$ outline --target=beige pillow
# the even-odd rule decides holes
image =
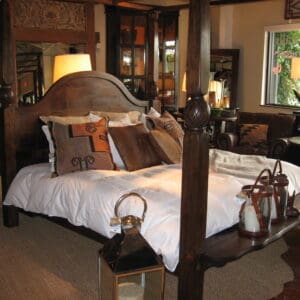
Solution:
[[[108,117],[110,121],[123,121],[127,119],[131,124],[136,124],[140,122],[141,113],[138,111],[120,112],[114,112],[96,111],[90,111],[90,114],[96,115],[102,117]]]
[[[109,127],[109,132],[122,159],[128,171],[132,171],[157,165],[161,164],[161,160],[160,158],[151,144],[149,134],[143,124],[136,124],[136,125],[121,127]]]
[[[172,138],[170,134],[164,130],[162,129],[154,129],[149,132],[150,137],[150,140],[154,148],[163,162],[170,164],[179,163],[181,160],[182,153],[182,149],[178,143]]]
[[[50,115],[48,116],[40,116],[39,118],[46,124],[49,122],[54,122],[66,125],[69,124],[79,124],[86,123],[91,121],[89,115],[83,116],[62,116],[54,115]]]
[[[180,125],[171,114],[167,111],[166,111],[160,116],[162,117],[149,117],[149,119],[153,122],[154,126],[154,128],[161,128],[167,131],[182,148],[183,146],[183,140],[184,132],[181,126]]]

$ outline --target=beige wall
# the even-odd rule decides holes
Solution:
[[[179,52],[179,96],[178,107],[184,107],[186,102],[186,92],[182,92],[182,82],[184,74],[186,70],[186,62],[188,54],[187,47],[188,33],[188,29],[189,11],[188,9],[180,10],[179,17],[178,25],[179,29],[178,35],[179,47],[178,46]],[[211,8],[211,48],[219,48],[220,20],[220,6],[216,6],[215,8]]]
[[[182,92],[182,84],[183,78],[186,68],[186,62],[188,53],[186,48],[187,44],[188,34],[188,25],[187,27],[189,16],[188,17],[189,12],[188,9],[182,9],[184,10],[180,10],[179,14],[178,27],[178,46],[179,68],[179,79],[178,96],[179,94],[178,105],[179,107],[183,107],[185,106],[186,98],[186,92]]]
[[[242,111],[288,112],[293,110],[260,106],[261,97],[264,44],[264,26],[287,24],[289,21],[284,19],[285,1],[281,0],[268,0],[270,1],[257,2],[211,7],[211,48],[236,48],[240,49],[239,73],[238,84],[238,105]],[[184,106],[186,97],[185,93],[181,91],[183,77],[186,67],[187,50],[188,22],[188,9],[180,10],[179,19],[179,43],[178,47],[179,61],[179,85],[178,89],[179,99],[179,107]],[[95,25],[96,31],[100,32],[100,44],[97,48],[96,58],[97,62],[97,70],[105,71],[106,39],[105,14],[104,5],[95,5]],[[294,23],[300,22],[300,19],[291,21]]]
[[[265,112],[291,112],[291,109],[287,109],[273,108],[260,105],[261,101],[262,78],[263,66],[264,38],[264,26],[288,24],[288,20],[284,20],[285,6],[285,1],[281,0],[268,0],[270,1],[248,3],[246,4],[233,5],[233,13],[232,48],[240,48],[239,74],[238,97],[238,104],[242,111],[256,112],[260,111]],[[299,20],[294,20],[293,23],[299,22]]]

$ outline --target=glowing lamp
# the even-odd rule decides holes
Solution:
[[[68,74],[77,72],[82,71],[91,71],[92,69],[91,65],[90,56],[89,54],[75,53],[77,54],[71,54],[59,55],[55,56],[54,61],[53,82],[54,83],[55,82],[62,77]]]

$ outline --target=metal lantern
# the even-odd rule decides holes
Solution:
[[[277,160],[275,164],[272,176],[273,183],[274,189],[274,198],[276,198],[277,204],[278,216],[278,220],[281,220],[286,217],[286,213],[288,200],[289,196],[288,188],[289,182],[287,176],[287,175],[282,172],[282,165],[280,160]],[[277,173],[277,168],[279,168],[279,170]]]
[[[264,169],[259,175],[255,181],[254,185],[249,185],[243,186],[242,190],[240,194],[246,200],[241,207],[240,213],[239,230],[240,234],[245,235],[251,237],[259,237],[264,236],[269,234],[269,230],[271,222],[271,201],[273,193],[272,185],[259,184],[261,181],[262,175],[266,172],[270,181],[271,175],[271,171],[268,169]]]
[[[278,195],[275,190],[274,182],[274,178],[270,171],[268,169],[269,173],[269,176],[261,176],[259,182],[264,185],[266,191],[272,192],[272,196],[270,199],[270,213],[271,223],[275,223],[279,222],[282,218],[281,217],[281,210],[280,203]]]
[[[161,259],[154,251],[142,236],[139,231],[140,226],[144,219],[147,208],[146,200],[137,193],[129,193],[122,196],[117,202],[115,208],[115,217],[111,220],[114,225],[119,224],[121,228],[121,233],[114,234],[113,238],[107,241],[99,252],[99,296],[100,300],[141,300],[146,299],[156,300],[163,299],[164,281],[165,271]],[[136,197],[142,201],[144,205],[144,211],[141,218],[131,215],[120,217],[118,210],[122,202],[129,197]]]
[[[287,176],[282,173],[282,168],[281,161],[277,159],[271,176],[261,176],[260,182],[265,185],[267,189],[273,190],[273,195],[271,201],[271,223],[277,223],[283,220],[286,216],[287,203],[289,198],[288,187],[289,182]]]

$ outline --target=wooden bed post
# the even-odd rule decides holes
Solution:
[[[0,126],[0,165],[2,185],[2,197],[6,194],[9,185],[15,174],[15,160],[13,127],[14,121],[14,107],[16,104],[16,99],[13,91],[16,89],[16,73],[15,50],[15,42],[11,15],[12,9],[12,1],[6,0],[0,0],[0,21],[1,25],[0,30],[1,43],[0,50]],[[3,206],[3,224],[10,227],[18,225],[18,215],[16,207]]]
[[[189,21],[188,51],[187,68],[187,89],[190,99],[187,103],[184,114],[185,124],[185,130],[183,155],[182,178],[181,220],[180,243],[179,283],[178,290],[178,299],[183,300],[195,300],[202,299],[203,289],[204,270],[199,262],[199,258],[206,231],[207,196],[208,188],[208,168],[209,164],[208,145],[208,140],[206,136],[203,132],[203,126],[208,122],[209,116],[209,110],[203,96],[207,93],[209,74],[210,36],[209,4],[208,0],[190,0]]]

